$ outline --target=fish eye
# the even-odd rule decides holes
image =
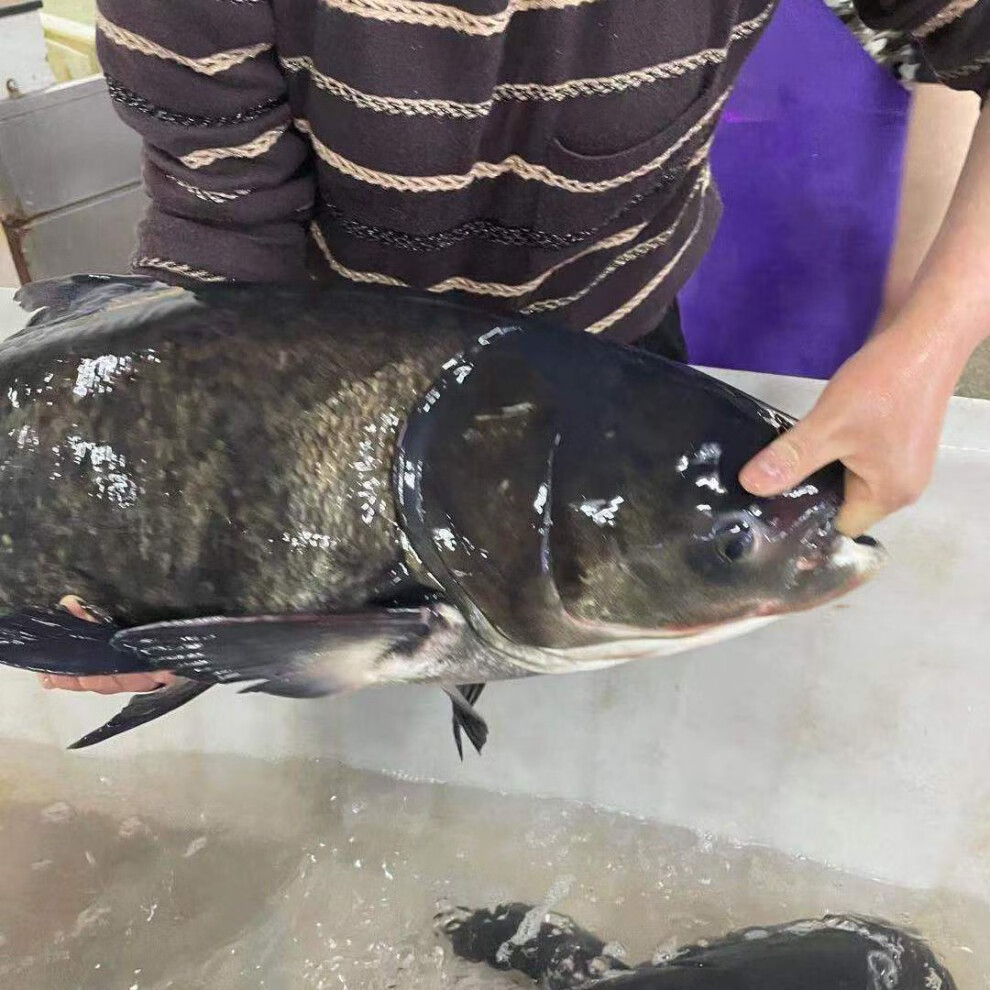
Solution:
[[[712,539],[716,549],[722,559],[731,564],[740,562],[750,555],[755,545],[755,538],[751,525],[744,519],[734,518],[718,524],[712,534]]]

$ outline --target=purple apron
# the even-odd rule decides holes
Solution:
[[[711,163],[725,204],[723,220],[711,250],[680,295],[683,326],[692,362],[719,367],[827,378],[865,339],[880,308],[883,281],[894,235],[909,99],[901,85],[867,55],[855,38],[821,0],[784,0],[745,67],[718,128]]]

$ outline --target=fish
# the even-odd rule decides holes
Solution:
[[[792,418],[707,374],[634,347],[411,290],[368,287],[211,284],[187,290],[137,276],[77,275],[26,285],[16,294],[24,325],[0,345],[0,664],[47,674],[86,676],[172,670],[176,683],[135,697],[122,712],[73,747],[91,746],[178,709],[217,684],[294,699],[344,695],[372,686],[416,683],[438,685],[451,699],[454,740],[463,759],[462,732],[480,753],[489,729],[475,705],[485,684],[515,678],[586,671],[678,653],[740,635],[786,614],[819,606],[858,587],[882,568],[887,552],[869,536],[851,540],[833,525],[843,492],[843,469],[834,463],[779,498],[755,498],[736,479],[745,461],[795,423]],[[57,604],[67,594],[88,603],[88,622]]]
[[[957,984],[922,938],[876,919],[840,914],[733,932],[723,937],[679,948],[635,967],[622,960],[617,942],[607,943],[566,916],[521,903],[508,903],[488,910],[446,906],[435,916],[437,930],[449,939],[455,956],[496,969],[521,973],[548,990],[728,990],[880,990],[955,990]]]

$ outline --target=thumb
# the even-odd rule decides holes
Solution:
[[[859,537],[887,515],[887,511],[877,503],[868,484],[860,477],[847,470],[845,477],[845,494],[844,501],[836,520],[836,528],[845,535],[854,538]]]
[[[835,445],[826,438],[828,434],[821,427],[814,409],[807,417],[777,439],[747,463],[740,473],[739,480],[741,485],[752,494],[762,498],[778,495],[793,488],[824,466],[838,459],[838,451]]]

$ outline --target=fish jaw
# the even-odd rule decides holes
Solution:
[[[783,613],[749,616],[679,635],[643,635],[613,640],[592,645],[566,649],[541,651],[544,662],[536,672],[555,674],[599,670],[635,661],[660,659],[722,643],[753,632],[778,620]]]
[[[516,651],[502,643],[498,648],[504,652],[511,652],[517,665],[535,674],[559,674],[599,670],[639,660],[656,660],[723,643],[756,631],[788,615],[814,609],[844,596],[871,580],[888,562],[888,554],[881,545],[870,539],[856,540],[836,533],[828,558],[818,566],[818,587],[796,600],[785,598],[760,604],[751,613],[729,621],[690,629],[657,631],[611,628],[605,641],[580,647]]]
[[[783,596],[778,600],[765,603],[757,611],[758,615],[779,616],[810,610],[844,597],[876,577],[889,561],[889,555],[882,545],[867,537],[854,539],[837,532],[832,537],[828,552],[804,572],[799,566],[792,594]]]

